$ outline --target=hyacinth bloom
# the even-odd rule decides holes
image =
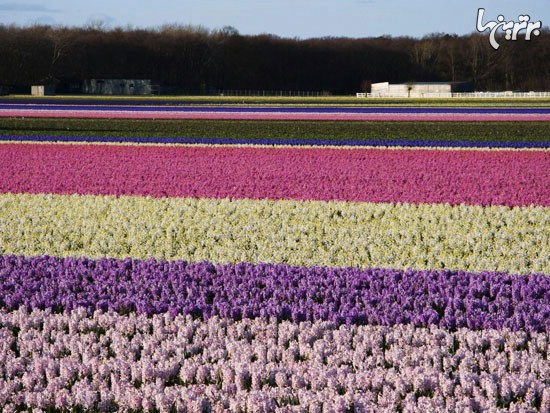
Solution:
[[[135,138],[7,135],[0,138],[0,411],[47,410],[198,412],[351,411],[549,411],[550,249],[550,161],[548,145],[531,142],[493,146],[486,142],[409,142],[406,147],[386,140],[327,142],[197,138]],[[102,105],[2,105],[0,116],[259,119],[526,120],[550,120],[550,110],[543,108],[413,108],[213,107]]]

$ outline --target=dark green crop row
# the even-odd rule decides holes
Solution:
[[[550,107],[550,98],[517,97],[483,98],[360,98],[353,96],[327,96],[305,97],[273,96],[108,96],[86,95],[33,97],[27,95],[3,96],[2,101],[13,103],[29,103],[52,102],[62,104],[84,102],[103,104],[109,104],[115,101],[124,104],[181,105],[276,105],[289,104],[295,106],[340,106],[338,105],[370,107],[374,106],[457,107]]]
[[[98,136],[130,137],[137,136],[248,138],[329,139],[338,140],[347,139],[461,140],[476,141],[550,141],[550,125],[546,122],[456,122],[360,121],[307,121],[241,120],[136,120],[114,119],[66,119],[0,118],[0,135],[54,135],[81,136],[85,135]]]

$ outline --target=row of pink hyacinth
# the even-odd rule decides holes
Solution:
[[[261,199],[338,200],[368,202],[448,203],[453,204],[522,206],[535,205],[548,206],[550,197],[550,158],[547,151],[483,150],[385,149],[362,148],[348,149],[326,148],[178,146],[96,145],[76,144],[63,145],[7,143],[0,145],[0,192],[114,195],[133,195],[162,197],[247,198]]]
[[[54,314],[49,311],[20,309],[12,312],[0,311],[0,410],[7,412],[23,407],[28,409],[79,408],[104,411],[137,409],[167,411],[233,411],[266,412],[282,406],[303,412],[390,411],[548,411],[550,407],[550,389],[547,385],[550,369],[547,359],[550,338],[546,334],[490,330],[474,331],[463,329],[453,332],[433,327],[428,329],[402,325],[388,327],[336,325],[330,322],[296,323],[264,319],[233,321],[215,317],[205,322],[187,317],[164,314],[152,316],[96,312],[89,317],[83,309],[67,314]]]
[[[496,121],[500,122],[507,121],[549,121],[550,115],[543,113],[514,113],[510,114],[486,113],[358,113],[288,112],[234,112],[182,111],[142,110],[138,111],[130,110],[72,110],[68,108],[61,110],[35,109],[0,109],[0,117],[37,117],[60,118],[112,118],[135,119],[229,119],[252,120],[256,119],[267,120],[306,120],[381,121]]]

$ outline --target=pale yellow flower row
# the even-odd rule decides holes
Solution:
[[[257,262],[284,263],[303,266],[368,267],[431,269],[458,269],[476,272],[486,270],[523,274],[538,272],[550,274],[550,207],[492,207],[470,206],[355,203],[340,202],[202,199],[60,195],[1,194],[0,199],[0,253],[33,256],[43,255],[66,256],[155,258],[169,260],[208,261],[216,263]]]

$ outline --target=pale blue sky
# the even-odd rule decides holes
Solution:
[[[305,38],[331,36],[360,37],[374,37],[383,35],[420,37],[432,33],[467,34],[476,30],[477,8],[486,8],[485,20],[495,20],[499,14],[504,15],[507,21],[517,20],[519,14],[529,14],[532,21],[542,20],[543,26],[550,26],[550,0],[297,0],[77,0],[0,0],[0,24],[30,25],[34,23],[71,26],[83,26],[95,21],[102,21],[109,27],[127,27],[154,28],[164,24],[199,25],[209,29],[220,29],[225,26],[233,26],[242,34],[270,33],[283,37]]]

